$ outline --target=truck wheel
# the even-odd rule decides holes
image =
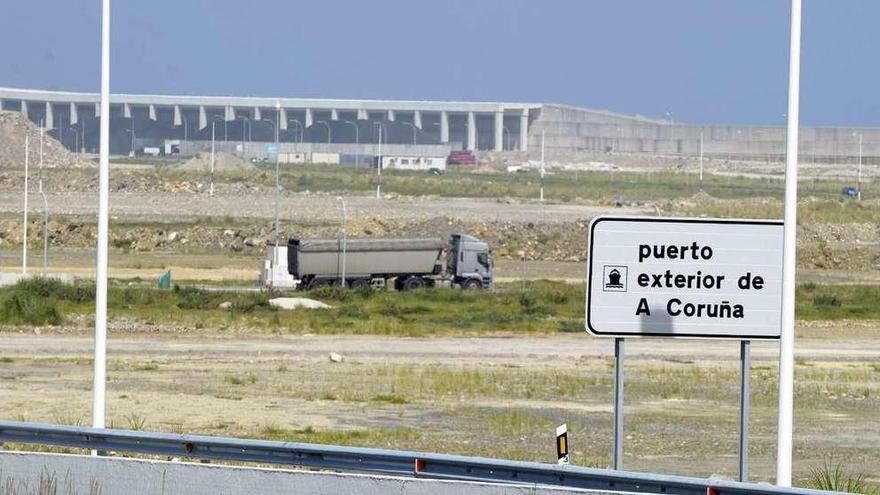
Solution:
[[[482,284],[479,280],[473,279],[469,279],[462,284],[462,288],[465,290],[477,290],[482,288]]]
[[[309,284],[307,290],[313,290],[330,285],[332,282],[326,279],[314,278]]]
[[[355,290],[368,289],[370,288],[370,281],[367,279],[356,279],[351,281],[350,281],[349,285],[351,289]]]
[[[420,277],[409,277],[403,282],[402,286],[402,290],[406,291],[420,289],[424,288],[426,285],[425,280]]]

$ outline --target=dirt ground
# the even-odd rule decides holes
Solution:
[[[109,347],[108,422],[113,427],[362,445],[554,462],[553,428],[563,422],[569,424],[574,464],[608,467],[611,449],[612,341],[577,333],[538,337],[450,338],[340,337],[214,334],[207,328],[182,335],[129,330],[145,322],[124,322],[125,332],[112,327]],[[627,344],[625,469],[698,476],[735,477],[738,417],[738,347],[735,342],[631,340]],[[797,341],[795,471],[801,479],[828,457],[880,480],[880,323],[827,322],[801,327]],[[82,424],[90,417],[92,339],[79,329],[0,329],[0,418]],[[395,225],[433,226],[432,220],[496,229],[502,223],[549,225],[564,231],[599,214],[657,214],[644,208],[485,199],[418,197],[375,198],[364,195],[346,197],[350,223],[376,219]],[[161,190],[111,193],[111,222],[126,223],[201,222],[221,231],[250,222],[268,226],[275,210],[270,194],[241,194],[248,184],[221,184],[215,196]],[[262,257],[260,242],[252,243],[250,252],[186,251],[179,240],[176,247],[142,251],[112,248],[110,277],[154,279],[170,268],[175,281],[244,286],[255,280]],[[772,480],[775,458],[776,344],[753,343],[751,459],[753,479]],[[549,278],[582,284],[586,264],[565,256],[521,263],[512,252],[497,258],[498,280]],[[336,229],[343,213],[335,194],[283,192],[281,223],[309,222]],[[83,246],[50,247],[50,270],[91,278],[94,268],[93,240],[84,235]],[[95,216],[95,191],[51,189],[47,197],[53,217],[87,218]],[[878,283],[880,270],[835,269],[799,270],[799,282]],[[0,220],[19,222],[22,197],[14,189],[0,190]],[[6,246],[0,250],[0,271],[18,271],[19,250]],[[839,244],[876,247],[876,232],[863,239],[840,238]],[[41,250],[31,249],[30,270],[40,270]],[[479,232],[489,238],[525,231]],[[327,359],[331,351],[345,356],[340,364]],[[758,166],[743,173],[777,174]],[[713,163],[717,173],[724,173],[725,164]],[[677,161],[660,168],[676,171]]]
[[[109,338],[108,417],[114,427],[322,441],[552,462],[554,426],[568,422],[575,464],[605,467],[609,463],[613,341],[580,334],[519,338],[436,338],[231,336],[116,335]],[[626,351],[626,468],[698,476],[735,477],[738,397],[738,351],[734,342],[629,340]],[[830,454],[865,473],[880,473],[880,415],[876,414],[880,392],[880,326],[853,328],[837,326],[802,329],[797,343],[798,383],[795,432],[795,468],[800,477]],[[89,335],[27,332],[0,334],[0,418],[83,424],[89,421],[92,341]],[[775,343],[753,343],[751,442],[752,476],[761,480],[771,480],[775,446]],[[345,361],[335,364],[327,358],[332,351],[341,354]],[[830,339],[830,334],[845,334],[846,339]]]
[[[378,217],[389,220],[423,220],[438,216],[447,216],[465,221],[568,222],[587,219],[602,213],[637,214],[642,210],[571,204],[543,204],[525,201],[501,201],[493,199],[449,198],[415,198],[379,199],[367,195],[346,197],[349,218]],[[208,216],[218,218],[249,219],[274,217],[274,203],[271,194],[254,195],[245,200],[239,195],[201,195],[164,192],[146,193],[115,193],[110,195],[111,216],[128,220],[165,221],[181,220]],[[313,223],[341,223],[342,209],[336,195],[285,192],[282,196],[281,220],[296,221],[306,218]],[[46,195],[53,216],[83,216],[96,214],[96,196],[89,192],[51,192]],[[21,213],[22,201],[21,194],[0,193],[0,213]]]

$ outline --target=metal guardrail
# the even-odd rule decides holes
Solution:
[[[377,449],[189,435],[77,427],[47,424],[0,421],[0,448],[4,442],[58,446],[110,452],[123,452],[205,459],[289,465],[340,471],[350,471],[431,478],[503,483],[530,484],[625,492],[694,495],[826,495],[832,492],[793,488],[783,488],[769,485],[630,472],[458,456]]]

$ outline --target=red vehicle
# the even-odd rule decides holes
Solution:
[[[452,150],[447,158],[447,165],[474,165],[478,163],[477,159],[472,150]]]

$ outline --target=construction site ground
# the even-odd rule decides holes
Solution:
[[[554,427],[568,423],[574,464],[608,467],[611,449],[612,342],[579,332],[469,336],[443,333],[427,337],[279,334],[260,328],[221,332],[216,328],[158,328],[151,322],[122,316],[110,324],[108,416],[113,427],[372,446],[554,462]],[[511,153],[475,170],[451,171],[441,179],[411,173],[387,174],[381,199],[375,198],[375,180],[369,173],[310,168],[286,169],[280,205],[281,240],[290,235],[336,237],[342,233],[342,197],[346,201],[349,236],[442,236],[466,231],[490,242],[501,282],[547,278],[583,284],[588,224],[597,215],[671,215],[779,218],[781,214],[779,163],[740,163],[715,158],[707,164],[710,187],[700,193],[694,158],[617,155],[554,157],[545,202],[537,201],[540,179],[534,167],[521,174],[507,174],[504,167],[529,160]],[[110,275],[120,284],[151,286],[169,268],[175,284],[253,289],[268,243],[274,241],[272,171],[228,158],[211,197],[203,156],[183,167],[181,161],[130,160],[112,169]],[[738,343],[645,339],[627,343],[625,468],[697,476],[735,477],[738,397]],[[799,481],[824,462],[841,462],[878,482],[880,451],[880,323],[872,320],[800,321],[796,343],[795,468]],[[0,418],[86,424],[90,415],[92,322],[85,320],[49,327],[0,325]],[[811,166],[802,188],[798,282],[820,284],[876,284],[880,279],[880,208],[873,171],[867,172],[862,202],[840,197],[840,186],[852,183],[851,168]],[[96,177],[93,161],[50,145],[44,179],[49,215],[48,272],[91,278],[94,272]],[[775,454],[776,374],[777,345],[754,343],[751,449],[753,480],[772,480]],[[17,138],[0,150],[0,272],[21,272],[23,173]],[[29,272],[43,270],[43,201],[37,190],[39,172],[31,167],[28,222]],[[276,318],[296,327],[295,314],[278,313]],[[11,133],[20,132],[21,123],[13,120]]]

